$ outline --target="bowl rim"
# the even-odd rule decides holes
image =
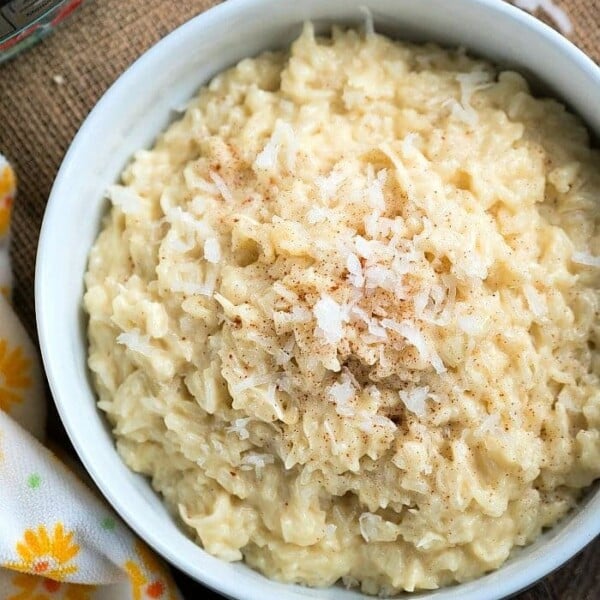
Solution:
[[[79,128],[62,161],[48,199],[40,232],[35,271],[35,309],[40,349],[47,379],[58,412],[69,438],[79,457],[95,484],[112,507],[135,533],[172,564],[204,585],[228,597],[243,600],[262,600],[270,592],[242,588],[241,584],[233,579],[220,579],[211,572],[195,567],[193,563],[180,556],[154,532],[146,528],[136,513],[136,507],[127,504],[110,484],[108,477],[97,468],[92,451],[86,448],[85,441],[72,421],[69,410],[62,401],[58,374],[61,368],[60,363],[52,354],[52,343],[47,331],[52,316],[43,299],[42,273],[52,266],[46,262],[47,249],[51,242],[51,232],[59,207],[61,192],[68,184],[69,168],[85,138],[93,134],[95,124],[106,105],[111,103],[137,72],[142,71],[160,55],[174,46],[177,39],[201,24],[207,28],[211,21],[219,22],[241,10],[260,6],[264,0],[227,0],[195,16],[175,29],[148,49],[115,80],[96,103]],[[468,3],[485,7],[492,14],[503,15],[524,25],[532,35],[544,38],[574,62],[600,85],[600,67],[571,42],[549,26],[517,7],[499,0],[462,0]],[[532,568],[509,581],[505,581],[502,589],[490,590],[489,600],[510,596],[531,585],[558,568],[575,555],[600,533],[600,519],[590,531],[590,518],[569,534],[567,543],[548,560],[540,561]],[[456,598],[467,598],[460,593],[462,585],[448,587],[457,591]],[[290,598],[303,597],[302,592],[295,596],[290,585]],[[482,597],[469,593],[469,600]],[[487,575],[476,579],[484,584]],[[270,583],[266,578],[261,587]],[[421,594],[415,594],[415,599],[422,598]]]

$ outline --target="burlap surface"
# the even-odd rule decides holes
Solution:
[[[19,196],[14,217],[13,257],[16,276],[15,297],[16,308],[30,334],[35,336],[34,299],[34,266],[37,241],[45,205],[54,177],[66,150],[82,121],[105,90],[140,54],[181,23],[218,2],[214,0],[88,0],[87,4],[54,34],[39,45],[0,68],[0,151],[6,154],[16,167],[19,178]],[[570,598],[584,600],[600,597],[599,561],[593,559],[594,551],[600,550],[600,544],[596,543],[580,558],[526,594],[521,598]],[[594,59],[600,63],[600,0],[563,0],[557,2],[566,10],[574,25],[572,40]],[[184,587],[192,586],[182,580]]]

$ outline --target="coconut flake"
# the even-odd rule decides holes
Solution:
[[[377,319],[370,316],[365,310],[358,306],[353,306],[351,310],[352,314],[357,317],[367,325],[368,331],[375,339],[374,341],[379,342],[383,341],[387,339],[387,330],[383,327],[381,325]]]
[[[213,171],[210,171],[209,174],[215,185],[219,191],[224,200],[230,203],[234,201],[231,191],[222,177],[217,173]]]
[[[523,291],[528,304],[529,308],[536,318],[542,318],[547,312],[547,306],[544,297],[538,293],[536,289],[531,284],[527,284],[523,286]]]
[[[429,288],[421,288],[418,293],[414,297],[413,302],[415,310],[415,313],[418,318],[423,319],[424,314],[426,306],[429,302],[429,298],[430,292]]]
[[[387,329],[394,331],[399,334],[407,340],[409,344],[413,345],[417,350],[422,359],[431,363],[437,373],[444,373],[446,369],[439,355],[433,350],[429,349],[425,338],[418,328],[406,321],[399,323],[391,319],[386,318],[381,320],[381,325]]]
[[[245,440],[249,438],[249,433],[246,427],[248,423],[252,420],[252,417],[248,417],[236,419],[233,423],[233,425],[227,428],[225,432],[237,434],[241,440]]]
[[[383,340],[387,340],[387,332],[385,328],[378,323],[377,319],[372,318],[367,321],[368,328],[368,332],[375,337]]]
[[[376,210],[381,211],[385,210],[385,200],[383,192],[383,187],[387,179],[387,170],[383,169],[378,172],[376,178],[373,174],[372,166],[369,164],[367,175],[367,179],[368,181],[366,189],[369,206]]]
[[[401,144],[402,146],[402,150],[406,153],[410,152],[410,151],[415,149],[415,141],[419,139],[420,135],[414,132],[411,132],[405,136],[402,140]]]
[[[204,256],[207,261],[211,263],[215,264],[219,262],[221,258],[221,250],[220,245],[218,241],[215,237],[211,237],[206,240],[204,244]]]
[[[286,165],[289,170],[294,170],[297,153],[297,142],[296,137],[291,125],[277,118],[272,135],[262,151],[257,156],[254,163],[256,168],[264,170],[273,170],[276,168],[282,146],[285,142],[287,149],[286,156]]]
[[[134,214],[139,213],[142,207],[142,198],[130,187],[119,185],[112,185],[108,187],[106,194],[110,199],[114,206],[118,207],[126,214]]]
[[[366,5],[362,5],[358,7],[360,11],[364,16],[365,20],[364,21],[364,27],[366,36],[371,36],[375,34],[374,22],[372,12]]]
[[[446,372],[446,368],[442,360],[438,354],[434,351],[430,351],[430,361],[434,369],[438,374]]]
[[[417,387],[407,391],[405,390],[399,390],[399,396],[407,409],[418,416],[424,416],[426,412],[426,401],[429,395],[429,386],[424,386],[422,387]]]
[[[468,315],[462,315],[457,318],[457,325],[465,334],[475,336],[482,332],[483,326],[482,320],[474,316]]]
[[[573,263],[596,268],[600,268],[600,257],[594,256],[587,252],[576,252],[572,255],[571,259]]]
[[[273,285],[273,290],[282,298],[286,300],[291,303],[297,302],[299,298],[297,294],[279,282],[275,282]]]
[[[500,416],[497,412],[492,414],[486,415],[474,432],[475,437],[481,437],[485,435],[494,434],[498,433],[501,421]]]
[[[356,250],[360,256],[366,259],[370,259],[373,253],[372,246],[371,242],[367,240],[361,236],[355,236],[354,241]]]
[[[284,416],[283,410],[277,399],[277,387],[274,382],[269,384],[267,388],[267,392],[265,398],[270,407],[272,408],[275,415],[278,420],[283,420]]]
[[[323,424],[325,432],[326,432],[331,442],[332,452],[335,457],[339,454],[340,446],[337,441],[334,433],[333,428],[329,420],[325,419]]]
[[[142,334],[138,327],[131,330],[120,334],[116,338],[117,343],[126,346],[130,351],[135,352],[146,357],[150,357],[154,351],[150,342],[150,338],[148,335]]]
[[[394,541],[398,535],[398,526],[393,523],[386,521],[380,516],[369,512],[365,512],[360,515],[359,520],[359,526],[360,532],[363,538],[367,543],[377,541]]]
[[[376,433],[378,430],[385,429],[393,433],[397,428],[396,424],[385,416],[381,415],[368,413],[367,411],[360,411],[358,414],[359,421],[358,428],[365,433],[370,433],[368,434]]]
[[[196,245],[194,241],[186,242],[175,235],[171,235],[175,232],[171,229],[165,238],[165,246],[170,250],[183,254],[193,249]]]
[[[308,322],[312,320],[313,316],[309,310],[300,306],[294,306],[290,312],[278,311],[273,312],[273,318],[277,326],[294,325]]]
[[[346,177],[343,172],[334,170],[330,172],[330,174],[326,176],[320,176],[315,179],[315,185],[317,186],[320,195],[322,199],[327,201],[331,200],[341,184],[345,179]]]
[[[328,396],[334,404],[337,414],[343,417],[351,417],[355,415],[354,409],[349,402],[354,398],[356,391],[351,378],[346,371],[344,372],[338,381],[331,385],[327,390]]]
[[[416,548],[421,548],[426,550],[430,548],[437,542],[443,542],[444,538],[440,535],[436,533],[432,532],[426,532],[419,540],[416,544],[415,543]]]
[[[400,282],[395,272],[388,268],[378,265],[370,265],[365,270],[365,277],[366,287],[369,289],[381,288],[390,291],[395,291]]]
[[[347,268],[349,272],[348,278],[351,284],[352,285],[357,288],[362,288],[364,284],[365,280],[362,267],[360,261],[356,255],[352,253],[350,253],[347,258]]]
[[[264,374],[262,375],[253,375],[245,378],[234,384],[229,384],[229,390],[232,397],[234,398],[242,392],[252,388],[267,384],[275,383],[273,375]]]
[[[212,297],[214,293],[214,286],[199,283],[182,281],[177,281],[170,284],[170,289],[174,292],[181,293],[188,296],[203,295],[203,296]]]
[[[442,106],[449,107],[452,115],[456,118],[464,122],[472,128],[478,123],[478,117],[477,113],[471,104],[471,99],[476,92],[485,89],[491,85],[489,81],[489,75],[484,71],[473,71],[466,73],[461,73],[455,76],[460,86],[460,102],[452,98],[445,101]]]
[[[166,208],[165,212],[166,220],[172,225],[177,225],[183,229],[198,234],[204,238],[210,237],[214,233],[211,227],[202,220],[197,218],[193,215],[185,211],[180,206]]]
[[[178,292],[187,295],[203,295],[212,297],[215,291],[216,279],[216,274],[209,274],[204,282],[195,281],[198,277],[199,271],[197,265],[190,263],[182,263],[173,268],[173,276],[169,284],[170,289],[174,292]]]
[[[215,195],[219,193],[219,188],[213,183],[208,182],[204,178],[195,176],[193,182],[193,187],[197,189],[210,195]],[[200,209],[199,213],[200,212],[204,212],[206,206],[204,198],[200,198],[196,197],[198,198],[194,198],[193,205],[196,209]]]
[[[273,464],[275,461],[273,455],[264,453],[247,453],[242,459],[240,468],[243,470],[250,470],[254,469],[258,471],[263,468],[268,464]]]
[[[355,389],[350,378],[344,372],[339,381],[331,385],[327,390],[328,395],[330,396],[335,404],[346,404],[355,396]]]
[[[320,299],[312,309],[317,321],[317,327],[315,333],[324,339],[328,344],[336,344],[343,338],[343,324],[348,318],[346,312],[332,297],[327,294],[322,294]]]
[[[425,360],[429,360],[429,353],[426,341],[422,333],[413,325],[405,321],[401,323],[388,318],[386,318],[381,321],[382,326],[399,334],[403,337],[412,345],[416,347],[421,357]]]
[[[567,387],[563,387],[563,389],[559,393],[557,399],[558,403],[560,403],[566,409],[573,412],[577,412],[582,409],[575,404],[571,395],[569,392]]]
[[[308,211],[307,215],[307,219],[310,224],[315,224],[320,223],[326,221],[328,216],[330,212],[326,209],[321,207],[313,207]]]

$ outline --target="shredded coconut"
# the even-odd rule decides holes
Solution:
[[[383,169],[378,172],[376,176],[372,173],[372,167],[369,163],[368,180],[366,190],[368,203],[373,209],[381,211],[385,209],[385,199],[384,197],[383,188],[387,180],[387,170]]]
[[[336,406],[336,412],[341,416],[353,416],[355,412],[350,403],[354,396],[356,391],[350,378],[346,373],[343,373],[339,381],[333,384],[328,388],[327,393]]]
[[[429,393],[429,386],[424,386],[422,387],[417,387],[407,391],[401,389],[399,392],[400,397],[406,408],[418,416],[424,416],[426,413],[426,403]]]
[[[329,437],[331,444],[333,456],[337,456],[340,450],[340,446],[337,441],[333,428],[329,420],[325,418],[323,425],[325,431]]]
[[[243,456],[241,463],[241,469],[245,471],[250,470],[257,470],[263,469],[266,465],[270,464],[274,464],[275,460],[273,454],[259,453],[248,453]]]
[[[355,236],[354,239],[356,250],[360,256],[366,259],[370,259],[373,253],[371,242],[367,240],[361,236]]]
[[[368,36],[372,36],[375,32],[374,22],[372,12],[366,5],[362,5],[358,7],[360,11],[364,16],[365,20],[364,19],[364,24],[365,34]]]
[[[248,417],[244,418],[239,418],[234,420],[233,425],[225,429],[227,432],[237,434],[241,440],[245,440],[249,438],[249,433],[247,429],[247,425],[252,419],[252,417]]]
[[[182,263],[175,266],[172,270],[173,277],[170,283],[170,289],[174,292],[181,293],[192,296],[194,295],[213,296],[215,289],[215,281],[207,278],[203,283],[198,281],[198,266],[192,263]]]
[[[422,359],[431,363],[437,373],[441,373],[446,371],[442,361],[435,351],[429,349],[425,338],[419,329],[407,322],[399,323],[388,318],[381,320],[381,325],[385,328],[396,332],[406,339],[412,345],[417,349]]]
[[[398,535],[399,531],[398,526],[390,522],[386,521],[380,516],[369,512],[365,512],[360,515],[359,520],[359,528],[363,539],[367,542],[376,542],[374,541],[387,542],[394,541]]]
[[[234,385],[229,386],[230,393],[234,398],[243,392],[249,389],[258,387],[267,384],[275,383],[273,375],[266,374],[264,375],[254,375],[246,377]]]
[[[377,429],[381,429],[393,432],[398,428],[393,421],[382,415],[372,414],[366,411],[359,411],[357,415],[359,421],[358,428],[365,433],[376,433]]]
[[[291,126],[280,119],[275,122],[275,127],[272,135],[262,151],[257,156],[254,163],[256,168],[271,171],[275,169],[277,165],[281,149],[285,146],[287,150],[285,155],[286,165],[289,170],[293,170],[295,166],[297,151],[297,142],[295,134]]]
[[[148,335],[142,334],[138,328],[131,329],[132,330],[119,334],[116,339],[117,343],[124,345],[130,350],[147,357],[151,357],[155,351],[150,342],[150,338]]]
[[[483,326],[482,320],[476,316],[466,315],[462,315],[457,317],[457,324],[460,329],[465,333],[471,336],[475,336],[479,334],[482,330]]]
[[[315,224],[320,223],[326,221],[329,211],[321,207],[312,207],[307,214],[307,219],[310,224]]]
[[[574,252],[571,258],[572,262],[586,266],[597,268],[600,268],[600,257],[594,256],[587,252]]]
[[[334,170],[328,176],[320,176],[315,179],[315,183],[322,199],[328,201],[332,199],[339,187],[346,177],[343,172]]]
[[[476,92],[485,89],[491,85],[489,81],[489,75],[484,71],[474,71],[466,73],[461,73],[455,76],[460,86],[460,103],[453,99],[447,100],[444,105],[450,107],[452,115],[474,128],[478,121],[477,112],[471,104],[471,99]]]
[[[545,316],[547,312],[547,306],[543,296],[537,292],[537,290],[530,284],[525,284],[523,289],[529,308],[536,318],[540,318]]]
[[[108,187],[107,194],[114,206],[118,207],[126,214],[134,214],[139,213],[142,207],[142,199],[132,188],[119,185],[112,185]]]
[[[323,294],[318,302],[314,305],[313,312],[317,321],[317,327],[316,334],[324,338],[327,343],[332,344],[336,344],[343,338],[343,323],[348,319],[347,315],[343,309],[332,297],[327,294]]]
[[[347,259],[347,268],[349,272],[349,280],[351,284],[355,287],[360,288],[364,285],[364,277],[361,263],[356,255],[350,252]]]
[[[219,242],[216,238],[212,237],[207,239],[204,244],[204,256],[207,261],[211,263],[215,264],[219,262],[221,258],[221,250]]]
[[[477,428],[474,433],[475,437],[481,437],[486,435],[498,433],[500,426],[501,421],[499,413],[493,413],[488,415],[483,419],[481,423]]]
[[[225,200],[230,203],[233,203],[234,199],[231,191],[224,180],[219,174],[214,171],[210,171],[210,176],[222,197]]]

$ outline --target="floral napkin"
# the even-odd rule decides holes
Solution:
[[[103,501],[91,492],[52,452],[42,445],[44,437],[45,405],[43,377],[36,350],[10,306],[11,277],[8,248],[11,211],[16,188],[15,173],[0,153],[0,600],[176,600],[180,597],[165,566],[143,543],[136,538]]]

